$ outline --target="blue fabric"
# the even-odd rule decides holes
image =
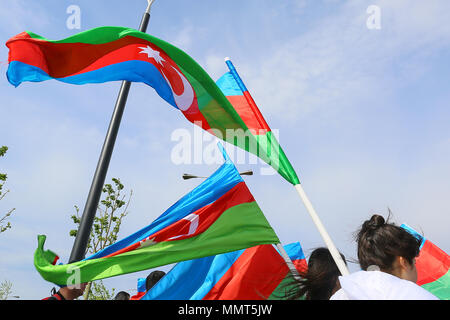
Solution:
[[[419,249],[421,250],[426,240],[426,238],[419,234],[419,233],[409,226],[405,224],[402,224],[401,227],[403,228],[418,239],[421,240],[420,248]]]
[[[305,259],[305,256],[302,250],[302,248],[299,242],[295,242],[284,246],[284,248],[291,260],[300,260]]]
[[[147,291],[146,290],[146,278],[138,278],[137,285],[137,291],[138,293],[143,292]]]
[[[177,264],[150,290],[140,300],[202,300],[218,282],[229,269],[239,258],[246,249],[241,250],[182,262]],[[299,242],[283,246],[291,259],[291,260],[304,259],[303,252]]]
[[[207,179],[193,190],[173,205],[154,221],[149,225],[129,236],[85,259],[90,259],[101,258],[131,245],[144,239],[181,219],[203,207],[215,201],[243,180],[239,173],[226,154],[222,145],[218,142],[218,146],[222,152],[225,160],[224,164]]]
[[[216,81],[217,86],[221,89],[225,96],[236,96],[243,95],[243,93],[238,84],[231,73],[227,72],[220,78]]]
[[[206,257],[187,261],[176,264],[158,283],[141,298],[141,300],[201,300],[215,285],[228,270],[234,262],[238,259],[245,249],[241,250],[219,255]]]
[[[172,91],[163,76],[152,63],[138,60],[132,60],[114,64],[95,70],[68,77],[60,78],[52,78],[40,68],[17,61],[12,61],[9,65],[7,72],[7,77],[9,82],[16,87],[25,81],[38,82],[54,79],[66,83],[80,85],[91,83],[102,83],[112,81],[116,81],[125,80],[133,82],[142,82],[154,88],[160,97],[167,101],[171,105],[178,109],[174,99]]]
[[[230,60],[227,60],[226,63],[229,69],[231,74],[238,85],[242,92],[244,92],[248,91],[245,85],[238,74],[234,66]]]

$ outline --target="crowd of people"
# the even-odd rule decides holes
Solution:
[[[357,255],[361,271],[342,276],[330,253],[327,248],[316,248],[309,257],[307,271],[303,272],[299,278],[293,278],[293,282],[286,284],[285,299],[325,300],[439,300],[434,295],[416,284],[417,276],[415,261],[420,249],[420,240],[404,229],[386,220],[380,215],[374,214],[370,219],[365,221],[356,233]],[[78,288],[64,287],[47,299],[60,300],[75,299],[83,294],[85,285]],[[149,290],[166,274],[162,271],[154,271],[146,278],[146,290]],[[121,291],[115,296],[114,300],[130,300],[131,296],[127,292]],[[345,262],[345,257],[341,255]]]

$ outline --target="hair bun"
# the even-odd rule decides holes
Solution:
[[[362,227],[362,231],[375,230],[384,225],[385,224],[385,220],[381,215],[375,214],[370,218],[372,219],[365,221]]]

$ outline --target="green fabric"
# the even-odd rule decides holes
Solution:
[[[291,272],[288,272],[286,276],[268,298],[267,300],[288,300],[288,298],[292,296],[296,291],[296,287],[298,287],[298,283],[294,278]],[[303,296],[295,300],[305,300],[305,296]]]
[[[67,285],[92,281],[153,268],[177,262],[199,258],[242,249],[262,244],[268,244],[279,243],[279,240],[255,201],[238,205],[227,210],[204,232],[192,238],[182,240],[161,242],[150,246],[131,251],[111,257],[80,261],[70,264],[53,266],[46,257],[44,247],[46,237],[42,235],[38,236],[38,246],[34,256],[34,263],[37,270],[45,280],[61,285]]]
[[[442,300],[450,300],[450,269],[447,273],[435,281],[433,282],[422,285],[422,287],[433,294],[437,297]]]
[[[292,184],[296,185],[300,183],[299,179],[295,171],[278,142],[276,138],[271,131],[266,133],[266,135],[257,136],[259,149],[258,150],[258,156],[263,160],[270,165],[284,178]]]

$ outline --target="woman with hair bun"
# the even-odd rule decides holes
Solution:
[[[375,214],[369,220],[365,221],[356,236],[359,263],[362,270],[346,276],[339,277],[341,288],[332,296],[330,300],[437,300],[438,298],[416,284],[417,278],[417,272],[415,264],[415,259],[419,253],[420,241],[404,229],[392,223],[388,223],[382,216]]]

